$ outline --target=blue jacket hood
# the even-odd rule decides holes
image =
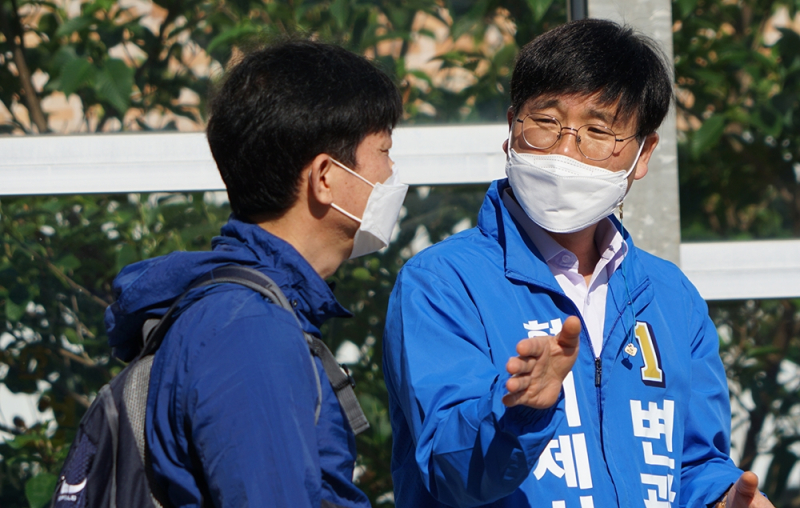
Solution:
[[[350,317],[350,313],[337,302],[329,286],[291,245],[254,224],[245,223],[232,216],[229,221],[212,241],[212,251],[194,252],[177,252],[132,264],[124,268],[115,279],[113,285],[115,302],[105,310],[105,323],[110,345],[114,350],[114,354],[124,360],[130,360],[137,353],[141,328],[146,319],[163,315],[174,299],[184,293],[196,279],[218,267],[234,264],[255,268],[272,278],[284,291],[287,298],[294,303],[297,314],[305,331],[318,335],[321,324],[331,317]],[[205,292],[199,290],[196,296],[189,297],[180,305],[182,309]]]

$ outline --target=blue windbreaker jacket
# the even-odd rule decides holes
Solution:
[[[204,498],[218,507],[319,507],[322,499],[342,506],[368,508],[367,497],[352,484],[356,442],[320,361],[316,359],[323,395],[319,423],[314,423],[317,389],[308,348],[294,317],[289,312],[266,301],[260,294],[235,284],[227,284],[191,291],[178,310],[178,317],[155,356],[147,406],[146,433],[156,480],[176,507],[200,507]],[[179,252],[127,266],[115,280],[116,303],[107,309],[106,320],[110,343],[123,358],[130,355],[130,348],[146,317],[162,316],[172,301],[190,286],[192,281],[216,267],[237,264],[258,269],[273,279],[293,304],[304,330],[319,337],[319,325],[332,316],[350,316],[337,302],[328,286],[292,246],[258,227],[232,218],[213,241],[212,252]]]
[[[578,508],[704,506],[717,500],[741,473],[729,458],[730,411],[726,378],[718,353],[718,338],[704,301],[676,266],[635,248],[627,233],[623,234],[630,248],[621,268],[609,280],[602,354],[596,359],[584,325],[578,357],[557,404],[550,409],[506,408],[501,402],[508,376],[505,366],[521,338],[556,334],[567,316],[579,314],[532,243],[502,204],[501,196],[508,183],[502,180],[492,183],[480,212],[477,226],[430,247],[408,262],[400,273],[390,301],[384,338],[384,366],[389,394],[394,443],[392,465],[396,503],[399,508],[453,506]]]

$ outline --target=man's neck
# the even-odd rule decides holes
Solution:
[[[596,266],[600,259],[600,255],[595,242],[595,235],[598,225],[595,224],[582,230],[571,233],[559,233],[547,232],[553,239],[576,256],[579,264],[578,271],[586,280],[588,286]]]
[[[348,243],[343,235],[322,227],[321,223],[313,217],[299,213],[295,209],[291,209],[279,218],[257,223],[261,228],[292,245],[322,278],[326,279],[335,273],[338,268],[349,256],[352,246],[352,240]]]

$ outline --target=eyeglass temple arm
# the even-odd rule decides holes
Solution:
[[[636,133],[632,135],[625,138],[620,138],[622,139],[615,138],[615,141],[618,142],[626,141],[627,140],[635,137],[638,136],[638,133]]]

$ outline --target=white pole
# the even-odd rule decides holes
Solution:
[[[680,226],[675,116],[673,108],[659,130],[660,142],[650,161],[647,176],[643,179],[635,182],[624,206],[624,225],[631,233],[637,246],[660,257],[680,264]],[[669,0],[588,0],[589,17],[609,20],[628,25],[658,42],[669,61],[673,61],[671,4]]]

